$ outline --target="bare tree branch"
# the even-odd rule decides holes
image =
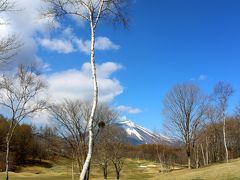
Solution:
[[[9,60],[13,58],[17,53],[17,50],[21,45],[17,39],[18,38],[14,35],[9,35],[8,37],[4,37],[1,39],[0,40],[0,65],[3,65],[10,62]],[[5,12],[14,10],[14,5],[16,4],[12,1],[6,0],[0,0],[0,13],[4,13]],[[5,23],[1,24],[0,25],[9,25]]]

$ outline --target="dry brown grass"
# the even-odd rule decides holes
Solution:
[[[122,175],[120,179],[125,180],[234,180],[240,179],[240,159],[234,160],[227,164],[223,163],[212,165],[208,167],[198,169],[188,170],[189,169],[178,170],[166,173],[159,173],[159,166],[155,167],[145,167],[148,165],[153,165],[154,163],[146,161],[136,161],[127,159],[125,165],[121,174]],[[67,160],[62,159],[55,163],[54,162],[52,167],[48,167],[31,166],[25,167],[21,169],[20,173],[10,173],[10,179],[17,180],[67,180],[71,179],[71,162]],[[98,180],[103,179],[102,172],[97,166],[93,166],[90,180]],[[116,179],[115,176],[113,167],[111,167],[109,174],[109,179]],[[4,173],[0,173],[0,179],[4,179]],[[78,174],[76,174],[74,179],[78,179]]]

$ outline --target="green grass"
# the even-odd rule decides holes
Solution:
[[[146,161],[136,161],[127,159],[125,163],[120,179],[125,180],[188,180],[235,180],[240,179],[240,159],[234,160],[227,164],[223,163],[212,165],[208,167],[198,169],[188,170],[189,169],[178,170],[166,173],[159,173],[159,166],[155,167],[143,167],[154,163]],[[10,180],[71,180],[71,162],[63,159],[49,165],[49,162],[46,162],[45,165],[41,165],[41,166],[33,164],[30,166],[24,167],[19,170],[19,173],[10,173]],[[91,173],[91,180],[98,180],[103,179],[102,172],[97,166],[93,165]],[[109,180],[116,179],[113,167],[110,167],[109,174]],[[0,179],[4,179],[5,175],[4,173],[0,173]],[[77,173],[74,178],[77,180],[79,175]]]

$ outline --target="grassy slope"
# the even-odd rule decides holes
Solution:
[[[124,166],[121,179],[126,180],[147,180],[145,179],[154,180],[181,180],[181,179],[185,180],[191,179],[200,180],[204,179],[209,180],[227,180],[240,179],[240,159],[231,161],[229,164],[224,163],[220,164],[217,164],[204,168],[192,170],[185,169],[172,172],[168,173],[158,173],[159,168],[142,168],[138,165],[146,165],[153,164],[145,161],[137,161],[127,160]],[[10,179],[15,180],[50,180],[71,180],[71,163],[65,160],[56,162],[58,163],[53,165],[53,167],[49,168],[34,166],[22,168],[21,173],[10,173]],[[101,171],[98,167],[93,167],[93,172],[91,176],[91,180],[98,180],[103,179]],[[114,169],[111,166],[109,174],[109,179],[115,179]],[[0,179],[4,179],[4,173],[0,173]],[[75,180],[78,179],[78,175],[76,175]]]
[[[240,159],[236,159],[238,160],[233,160],[228,163],[223,163],[212,165],[208,167],[198,169],[190,170],[186,169],[160,175],[160,176],[150,179],[152,180],[156,180],[160,179],[169,180],[175,179],[182,180],[239,180],[240,178]]]

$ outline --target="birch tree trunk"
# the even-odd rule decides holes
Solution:
[[[14,130],[16,126],[13,127],[13,119],[12,122],[10,124],[9,130],[6,136],[6,180],[10,179],[9,178],[9,159],[10,143],[13,133],[13,129]]]
[[[202,144],[201,143],[201,148],[203,160],[204,166],[206,166],[206,162],[205,155]]]
[[[226,155],[225,153],[226,157],[226,161],[228,164],[228,151],[226,139],[226,119],[224,111],[223,114],[223,133],[224,143],[225,151]]]
[[[8,180],[8,176],[9,164],[9,135],[7,135],[6,142],[7,147],[6,152],[6,180]]]
[[[198,170],[199,166],[199,154],[198,149],[199,145],[197,145],[196,148],[195,157],[196,167]]]
[[[206,153],[205,151],[206,155],[206,165],[210,164],[209,163],[209,150],[208,137],[206,137]]]
[[[9,178],[9,158],[10,146],[10,142],[12,138],[13,132],[13,130],[9,130],[11,131],[7,133],[6,140],[6,180],[10,179]]]
[[[93,15],[91,15],[90,18],[91,37],[91,67],[92,73],[93,91],[93,99],[91,113],[88,124],[89,134],[88,153],[80,175],[80,180],[84,180],[87,173],[88,169],[90,165],[91,160],[93,151],[93,121],[95,114],[97,106],[98,100],[98,88],[96,72],[95,57],[95,30],[93,22]]]
[[[218,100],[219,105],[221,113],[221,118],[223,122],[223,139],[225,150],[226,161],[228,164],[228,152],[226,136],[226,118],[225,113],[229,98],[229,97],[233,95],[234,91],[231,85],[220,81],[214,88],[214,93],[216,97]]]

